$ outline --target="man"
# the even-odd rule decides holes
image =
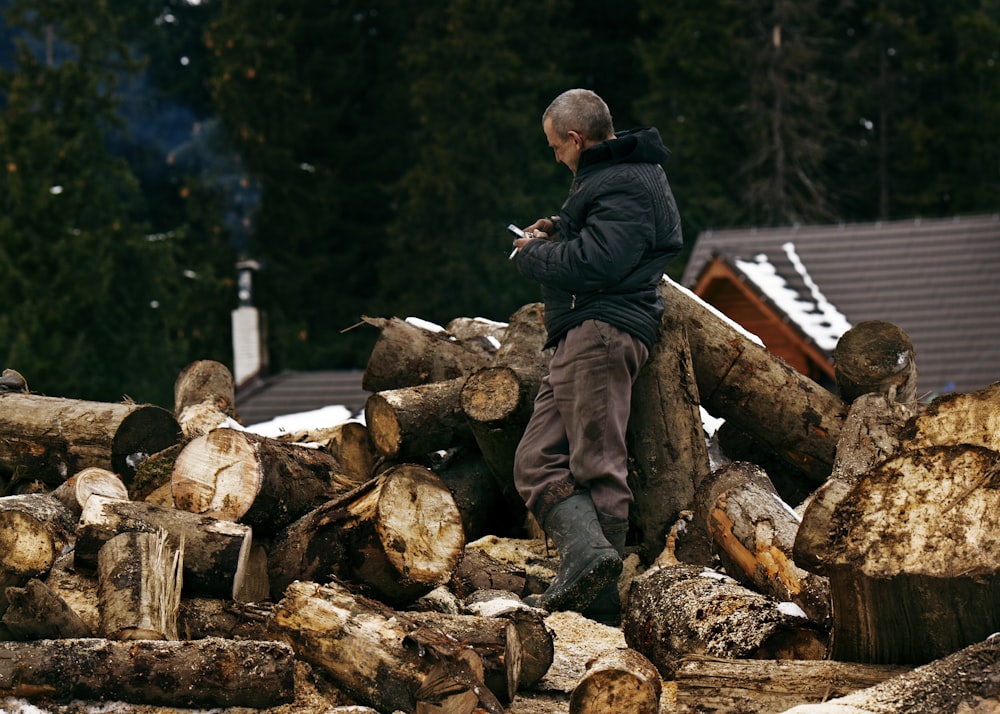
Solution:
[[[658,285],[667,265],[682,249],[680,216],[662,165],[670,155],[655,128],[641,128],[615,134],[608,105],[593,91],[573,88],[557,97],[543,113],[543,130],[557,161],[566,165],[575,176],[560,215],[536,220],[515,243],[519,272],[541,283],[548,347],[555,347],[548,374],[541,384],[530,421],[515,454],[515,483],[528,508],[555,544],[561,561],[556,580],[532,603],[548,610],[575,609],[603,621],[615,622],[621,614],[616,582],[622,566],[632,494],[627,482],[626,428],[630,411],[631,387],[656,338],[663,307]]]

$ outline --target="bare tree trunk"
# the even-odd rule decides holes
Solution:
[[[744,585],[778,601],[795,603],[816,624],[826,627],[830,625],[830,589],[826,578],[806,571],[796,565],[791,554],[801,519],[780,497],[764,471],[755,465],[744,462],[735,462],[713,473],[699,491],[698,500],[699,519],[706,524],[726,573]]]
[[[841,336],[834,351],[834,361],[837,384],[841,398],[848,404],[863,394],[878,393],[886,395],[890,400],[912,406],[916,404],[917,371],[915,363],[915,350],[907,334],[901,329],[891,323],[880,321],[865,321],[855,325]]]
[[[1000,635],[992,634],[981,642],[974,643],[950,655],[856,692],[817,704],[800,705],[787,710],[787,714],[828,714],[832,712],[856,714],[937,714],[941,712],[995,712],[1000,693]]]
[[[441,480],[427,468],[412,464],[402,464],[390,468],[363,486],[310,512],[284,530],[270,547],[269,572],[273,597],[279,598],[289,584],[296,580],[324,581],[333,574],[362,586],[393,606],[407,604],[448,581],[464,551],[465,539],[461,516],[450,492]]]
[[[793,615],[770,598],[743,587],[731,578],[699,566],[681,564],[648,570],[633,581],[623,612],[622,627],[627,645],[649,658],[664,678],[674,678],[678,661],[688,654],[703,654],[732,658],[823,659],[826,653],[826,637],[806,617]]]
[[[7,609],[6,587],[11,586],[22,587],[31,579],[47,573],[61,553],[72,541],[74,522],[72,514],[59,501],[43,493],[0,497],[0,615]]]
[[[107,403],[67,399],[14,392],[0,392],[0,469],[17,472],[22,480],[36,479],[51,485],[57,485],[71,475],[91,465],[118,473],[127,484],[140,462],[145,458],[177,442],[180,436],[180,429],[173,416],[162,408],[149,405]]]
[[[804,702],[824,702],[878,684],[909,671],[912,667],[889,665],[878,665],[820,660],[757,660],[729,659],[689,654],[680,661],[676,675],[677,689],[676,698],[678,714],[708,711],[737,711],[747,714],[783,712]]]
[[[854,485],[846,487],[832,512],[825,515],[825,539],[816,530],[810,541],[812,555],[829,578],[833,603],[833,659],[877,663],[923,663],[946,655],[1000,630],[1000,617],[995,594],[1000,586],[1000,547],[995,536],[1000,508],[1000,474],[996,469],[998,454],[977,446],[936,446],[903,453],[874,467]]]
[[[340,466],[327,452],[229,428],[219,428],[189,441],[174,461],[171,482],[174,503],[178,509],[222,519],[246,523],[262,534],[272,534],[336,495],[335,475]],[[348,482],[338,492],[349,490]]]
[[[268,641],[223,640],[213,638],[196,641],[117,641],[101,639],[40,640],[28,642],[0,642],[0,691],[31,699],[66,702],[75,699],[102,701],[111,693],[117,700],[132,703],[194,708],[233,707],[265,708],[291,702],[294,698],[294,653],[287,645]]]
[[[628,430],[630,449],[630,482],[635,498],[630,517],[641,533],[640,558],[648,565],[662,551],[667,533],[682,511],[692,510],[696,488],[711,471],[699,405],[698,389],[695,379],[684,325],[674,313],[666,312],[661,322],[656,343],[632,390],[632,404]],[[704,521],[697,521],[679,556],[682,561],[706,564],[711,562],[710,540],[704,529]]]
[[[9,605],[2,618],[2,623],[11,635],[10,639],[23,640],[88,637],[93,636],[93,631],[61,596],[40,580],[32,578],[24,587],[8,587],[5,592],[9,600]]]
[[[97,573],[101,618],[100,636],[118,640],[178,640],[177,621],[182,581],[183,542],[178,550],[169,545],[167,533],[162,530],[154,534],[131,531],[117,535],[102,546],[99,552]]]
[[[692,362],[702,405],[713,415],[724,419],[768,444],[798,468],[816,486],[827,478],[832,468],[837,440],[847,409],[839,398],[795,370],[712,311],[708,306],[670,280],[665,279],[659,283],[667,311],[686,324]]]
[[[96,467],[89,467],[82,470],[65,481],[53,490],[50,495],[62,503],[77,519],[81,515],[83,507],[90,496],[97,495],[124,500],[128,500],[129,496],[127,487],[118,476],[110,471]]]
[[[635,650],[626,648],[613,650],[599,656],[587,665],[587,670],[571,694],[569,705],[569,714],[605,714],[609,712],[628,712],[632,714],[659,714],[662,685],[659,673],[651,662]]]
[[[431,627],[422,627],[405,616],[374,601],[355,596],[335,582],[325,585],[299,581],[289,585],[274,614],[272,622],[277,635],[289,641],[300,658],[322,668],[355,699],[380,711],[432,711],[427,705],[440,705],[441,711],[471,713],[480,702],[491,712],[501,712],[502,708],[484,684],[482,660],[470,646],[462,644]]]
[[[397,318],[377,318],[365,317],[364,321],[381,331],[369,357],[363,377],[362,388],[373,393],[453,379],[471,374],[474,370],[487,365],[492,361],[492,355],[483,352],[481,347],[468,348],[463,343],[453,340],[446,333],[431,331]]]
[[[118,534],[130,531],[154,533],[161,529],[171,535],[171,544],[176,548],[184,540],[184,593],[233,597],[242,590],[251,550],[251,527],[244,525],[142,502],[122,501],[93,495],[85,507],[77,529],[74,562],[76,566],[92,570],[96,568],[101,547]]]
[[[460,394],[466,377],[459,377],[450,380],[378,392],[367,398],[365,409],[366,422],[377,453],[386,459],[396,461],[425,457],[429,453],[473,440],[468,423],[461,411]]]

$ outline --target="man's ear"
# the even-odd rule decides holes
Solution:
[[[584,146],[585,141],[581,134],[575,131],[571,130],[567,132],[568,135],[574,143],[578,150],[582,150]]]

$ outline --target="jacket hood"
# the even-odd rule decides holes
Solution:
[[[664,144],[656,127],[642,127],[616,133],[616,137],[589,148],[581,154],[578,169],[578,175],[597,165],[609,163],[613,164],[626,163],[649,163],[664,164],[672,153]]]

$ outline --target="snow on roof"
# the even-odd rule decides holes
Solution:
[[[843,334],[851,328],[851,324],[837,308],[827,300],[812,278],[796,251],[794,243],[786,242],[781,245],[789,261],[802,280],[809,292],[807,296],[790,287],[764,253],[759,253],[751,260],[735,259],[735,264],[751,281],[809,337],[822,349],[832,351]]]

